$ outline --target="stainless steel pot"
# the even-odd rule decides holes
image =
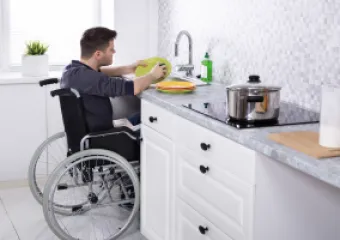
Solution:
[[[256,75],[250,75],[249,78],[248,83],[244,84],[236,85],[232,85],[227,87],[227,105],[228,103],[227,114],[231,119],[235,120],[248,121],[262,121],[275,120],[279,117],[280,105],[280,93],[281,87],[277,86],[273,86],[265,85],[261,84],[260,77]]]

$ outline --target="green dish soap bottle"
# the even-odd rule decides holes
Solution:
[[[212,62],[209,58],[209,55],[207,51],[204,58],[201,62],[201,80],[207,83],[211,83],[212,81]]]

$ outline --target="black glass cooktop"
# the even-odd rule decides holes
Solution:
[[[227,107],[226,102],[201,102],[199,103],[192,103],[184,104],[183,106],[192,110],[229,125],[240,129],[245,128],[266,127],[273,126],[296,125],[301,124],[318,123],[320,117],[319,113],[314,112],[310,110],[305,109],[294,104],[283,102],[280,103],[280,112],[278,120],[264,121],[240,121],[232,120],[228,117],[227,112]]]

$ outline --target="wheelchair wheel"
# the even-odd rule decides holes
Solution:
[[[43,210],[45,219],[55,235],[64,240],[83,239],[112,240],[116,239],[124,233],[130,227],[136,222],[134,220],[139,210],[139,196],[140,198],[138,173],[139,165],[135,166],[130,163],[123,157],[111,151],[99,149],[91,149],[79,152],[70,156],[57,167],[47,181],[44,189],[43,202]],[[78,179],[75,181],[71,179],[65,182],[69,178],[69,170],[75,168],[79,169]],[[58,206],[61,206],[62,215],[59,214]]]
[[[49,176],[59,163],[67,158],[67,153],[68,149],[67,145],[66,134],[63,132],[59,132],[50,137],[43,142],[37,149],[34,153],[31,159],[29,168],[28,177],[29,186],[32,193],[35,199],[42,205],[43,192],[42,192],[45,184]]]

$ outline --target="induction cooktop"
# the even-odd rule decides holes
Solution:
[[[320,118],[320,114],[307,109],[301,107],[292,103],[284,102],[280,102],[280,111],[279,116],[277,120],[253,121],[244,121],[234,120],[229,117],[227,111],[227,106],[226,102],[221,101],[219,102],[199,102],[183,104],[183,106],[191,110],[221,122],[239,129],[250,128],[275,126],[294,125],[316,123],[318,123]]]

